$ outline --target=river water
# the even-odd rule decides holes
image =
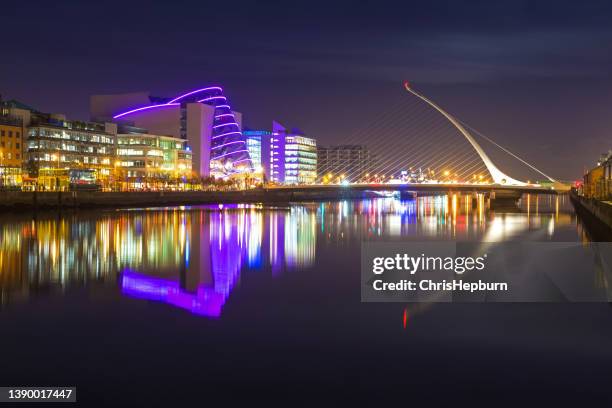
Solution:
[[[478,397],[514,399],[528,392],[532,401],[585,401],[585,395],[608,399],[612,362],[612,309],[607,303],[579,304],[369,304],[360,302],[359,256],[361,241],[385,240],[534,241],[589,241],[594,237],[575,214],[567,196],[524,196],[518,209],[490,210],[483,199],[475,204],[464,197],[451,195],[402,200],[393,198],[292,204],[285,206],[237,205],[84,211],[73,213],[6,214],[0,218],[0,348],[3,352],[0,385],[77,385],[79,401],[182,402],[188,398],[229,403],[245,397],[260,396],[293,404],[343,405],[350,402],[394,400],[456,401]]]

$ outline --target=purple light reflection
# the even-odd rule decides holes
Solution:
[[[148,300],[166,303],[189,311],[192,313],[208,317],[220,318],[221,314],[222,308],[229,294],[217,293],[214,289],[205,287],[200,285],[195,293],[190,293],[180,288],[179,283],[161,278],[154,278],[128,270],[124,270],[122,276],[122,293],[128,296]]]
[[[315,229],[316,217],[314,212],[297,208],[290,211],[258,211],[259,205],[238,204],[234,203],[197,206],[191,209],[201,208],[199,212],[187,211],[183,220],[176,219],[165,227],[176,232],[185,228],[184,240],[177,234],[151,234],[151,223],[141,231],[143,236],[152,236],[158,239],[151,248],[164,248],[171,247],[176,250],[177,257],[169,257],[159,252],[146,251],[149,257],[132,260],[121,269],[120,292],[126,296],[156,302],[183,309],[196,315],[213,318],[221,317],[235,287],[240,281],[241,273],[250,269],[244,269],[245,263],[253,270],[265,271],[269,268],[274,276],[290,268],[312,265],[315,254],[316,238]],[[141,219],[134,217],[123,227],[127,236],[132,237],[131,232],[134,228],[141,226]],[[197,234],[198,240],[192,240]]]

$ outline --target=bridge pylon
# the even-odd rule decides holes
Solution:
[[[495,184],[519,186],[527,186],[527,183],[517,180],[507,175],[498,169],[474,138],[461,123],[435,103],[417,92],[411,87],[409,81],[404,81],[404,88],[411,93],[432,107],[445,117],[467,140],[472,146],[483,161]]]

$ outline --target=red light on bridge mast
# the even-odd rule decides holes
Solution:
[[[410,89],[410,82],[407,80],[406,79],[403,83],[404,86],[407,90]]]

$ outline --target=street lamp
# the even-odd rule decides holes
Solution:
[[[57,166],[54,172],[55,174],[56,190],[59,191],[60,187],[59,172],[60,162],[60,158],[59,154],[53,154],[51,157],[52,161],[57,161]]]
[[[120,187],[121,179],[120,181],[121,176],[119,168],[121,165],[121,161],[117,160],[114,164],[114,173],[115,185],[115,189],[120,191]]]
[[[6,183],[6,176],[4,166],[3,167],[4,161],[4,153],[2,152],[0,152],[0,169],[2,172],[2,186],[3,188]]]

